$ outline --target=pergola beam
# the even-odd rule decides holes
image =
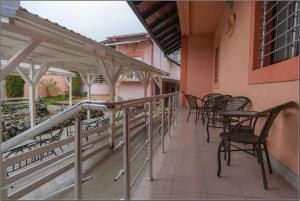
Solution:
[[[41,42],[33,39],[21,49],[13,56],[1,67],[0,80],[3,80],[7,74],[8,74],[11,72],[27,57]]]

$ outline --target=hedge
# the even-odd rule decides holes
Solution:
[[[20,76],[14,75],[7,75],[5,79],[6,81],[6,93],[7,97],[23,97],[24,93],[24,86],[25,82],[24,81]]]
[[[72,72],[76,74],[76,75],[77,76],[73,77],[72,82],[72,94],[75,96],[81,96],[82,94],[82,86],[83,84],[80,76],[78,72]]]

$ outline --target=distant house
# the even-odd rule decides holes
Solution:
[[[129,56],[170,73],[168,77],[163,77],[163,92],[167,93],[168,92],[178,89],[178,86],[180,74],[180,69],[178,64],[177,64],[169,58],[166,57],[155,42],[151,38],[148,33],[140,33],[136,34],[113,36],[109,37],[101,43],[110,47],[128,56]],[[134,73],[131,73],[126,75],[117,91],[117,96],[123,99],[139,98],[144,96],[144,90],[138,78]],[[109,89],[104,80],[102,76],[98,76],[95,82],[92,86],[91,91],[92,98],[104,99],[108,97]],[[159,90],[153,81],[148,88],[148,95],[158,94]],[[177,55],[177,58],[180,58],[180,55]]]

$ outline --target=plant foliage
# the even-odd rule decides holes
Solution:
[[[5,79],[6,81],[6,93],[7,97],[23,97],[24,93],[24,86],[25,82],[24,81],[20,76],[14,75],[7,75]]]

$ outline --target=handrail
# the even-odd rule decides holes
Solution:
[[[172,93],[171,93],[159,95],[148,97],[136,99],[122,101],[106,102],[102,102],[105,106],[106,104],[107,109],[116,109],[120,110],[121,109],[125,109],[129,107],[145,103],[146,102],[147,102],[160,99],[163,98],[165,98],[176,95],[177,93],[178,92],[174,92]]]
[[[5,142],[1,144],[1,151],[2,153],[18,145],[26,140],[30,139],[46,131],[55,126],[77,114],[81,111],[84,110],[95,110],[102,111],[106,110],[106,106],[101,102],[93,101],[84,101],[70,107],[58,114],[50,118],[31,128],[27,130],[13,138],[12,138]]]
[[[179,93],[177,92],[138,99],[124,101],[112,102],[90,101],[84,101],[77,104],[54,116],[24,132],[9,140],[3,143],[1,147],[2,152],[6,151],[12,148],[28,139],[30,139],[71,118],[71,117],[75,117],[75,134],[72,140],[74,143],[74,164],[75,182],[74,186],[75,196],[76,199],[81,199],[82,195],[82,161],[88,157],[83,155],[84,149],[88,146],[103,140],[109,138],[109,143],[99,149],[103,150],[109,147],[114,149],[114,140],[118,136],[123,136],[123,143],[119,146],[123,148],[123,170],[120,170],[121,174],[117,177],[124,176],[125,199],[130,199],[130,191],[133,185],[146,165],[149,164],[149,179],[152,180],[152,155],[157,143],[153,144],[153,134],[160,130],[161,137],[159,139],[162,144],[162,151],[164,154],[164,146],[165,126],[169,137],[170,137],[170,129],[173,122],[177,119],[177,115],[179,104]],[[84,131],[82,129],[82,120],[78,114],[83,110],[110,111],[112,112],[111,127],[115,119],[114,114],[117,110],[122,110],[122,125],[117,125],[123,127],[122,132],[118,134],[111,130],[109,132],[109,136],[107,135],[101,137],[91,142],[84,144],[82,143],[82,139],[86,134],[90,135],[99,132],[99,129],[95,129]],[[130,157],[129,150],[132,128],[140,125],[141,123],[143,127],[147,126],[147,138],[146,142],[131,159]],[[132,181],[130,175],[130,164],[136,157],[148,144],[149,154],[144,163]],[[129,108],[138,105],[146,105],[143,110],[145,112],[144,116],[134,118],[138,121],[145,118],[144,123],[137,122],[137,125],[131,125],[133,122],[131,118],[133,114],[139,114],[142,112],[132,112]],[[19,197],[23,194],[36,187],[39,183],[36,182],[31,185],[14,194],[10,195],[10,198]],[[58,170],[58,172],[54,172],[44,177],[44,179],[48,178],[52,178],[73,167],[69,165]],[[155,130],[153,122],[158,118],[160,119],[160,126]],[[165,98],[168,98],[167,107],[165,109]],[[160,101],[160,104],[156,105],[156,101]],[[89,154],[94,154],[96,150]],[[154,108],[158,106],[159,110]],[[158,115],[155,117],[154,118],[154,114]],[[165,117],[167,114],[167,120]]]

